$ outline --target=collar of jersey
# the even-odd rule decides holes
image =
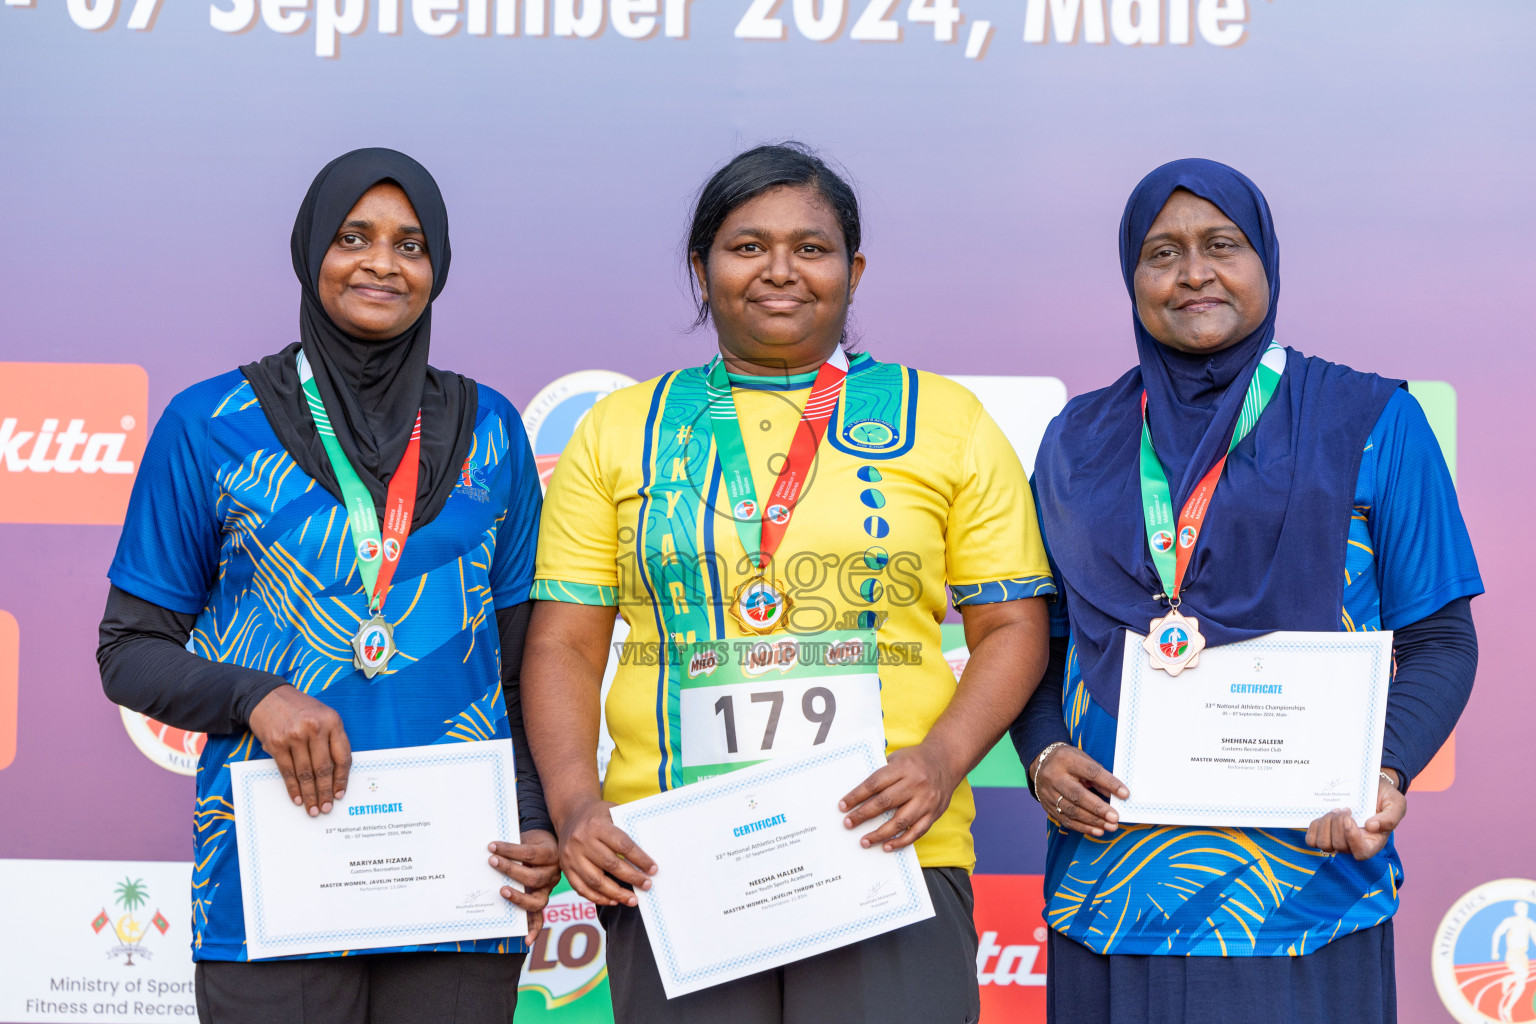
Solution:
[[[763,376],[747,374],[727,373],[733,387],[748,390],[785,392],[807,389],[814,383],[817,371],[811,371],[786,377]],[[856,374],[875,365],[873,358],[866,353],[860,353],[849,356],[849,374]]]

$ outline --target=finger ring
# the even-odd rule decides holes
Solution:
[[[1059,794],[1056,804],[1055,810],[1058,815],[1061,813],[1061,803],[1064,798],[1064,794]]]

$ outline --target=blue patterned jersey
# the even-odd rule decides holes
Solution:
[[[1341,936],[1378,925],[1395,914],[1404,873],[1391,837],[1380,854],[1364,862],[1307,848],[1302,830],[1221,828],[1129,824],[1100,839],[1051,827],[1044,887],[1049,926],[1099,953],[1240,956],[1304,955]],[[1483,592],[1482,584],[1446,464],[1421,408],[1409,394],[1399,390],[1389,401],[1368,440],[1357,481],[1349,533],[1341,631],[1393,629],[1413,623],[1458,598]],[[1070,644],[1062,708],[1072,741],[1112,772],[1118,721],[1094,700],[1082,681],[1074,644]],[[1058,607],[1053,633],[1070,630]]]
[[[387,671],[370,680],[354,667],[350,641],[369,608],[342,504],[298,466],[281,446],[245,377],[235,371],[193,386],[173,399],[154,430],[138,476],[110,576],[115,586],[162,607],[197,616],[188,648],[208,659],[272,672],[340,713],[354,751],[510,737],[501,690],[499,642],[494,610],[529,600],[541,493],[522,422],[506,398],[480,385],[475,439],[451,496],[437,518],[408,537],[384,609],[399,651]],[[228,763],[267,756],[250,733],[209,736],[200,760],[194,821],[193,959],[246,959],[239,867]],[[410,949],[521,952],[521,937],[443,945],[359,951],[373,953]]]

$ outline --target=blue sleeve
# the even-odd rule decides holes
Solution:
[[[1066,637],[1052,636],[1050,642],[1048,664],[1042,679],[1008,732],[1021,764],[1025,767],[1027,787],[1034,794],[1034,781],[1027,773],[1034,761],[1045,748],[1056,742],[1072,743],[1062,711],[1066,671],[1069,659],[1069,642]]]
[[[511,492],[506,515],[498,529],[490,576],[494,607],[500,609],[529,601],[533,583],[542,495],[535,461],[521,419],[508,401],[490,392],[497,399],[508,437],[507,458]],[[488,389],[481,388],[482,397],[488,394]]]
[[[175,612],[195,615],[203,610],[217,570],[221,537],[212,492],[214,482],[206,461],[208,410],[198,396],[223,378],[217,378],[179,394],[165,410],[151,435],[134,485],[116,553],[108,574],[113,584],[136,597]]]
[[[1369,517],[1381,593],[1381,627],[1394,630],[1423,619],[1458,598],[1479,595],[1484,588],[1450,474],[1438,442],[1417,400],[1400,389],[1389,401],[1370,437],[1370,444],[1376,447],[1375,504]]]
[[[1070,634],[1070,626],[1068,613],[1066,592],[1062,585],[1059,568],[1054,561],[1050,541],[1041,522],[1040,527],[1041,538],[1045,550],[1055,592],[1053,600],[1048,601],[1048,619],[1050,627],[1050,636],[1054,638],[1067,638]],[[1033,476],[1030,481],[1031,495],[1036,508],[1039,509],[1039,496],[1036,482]]]

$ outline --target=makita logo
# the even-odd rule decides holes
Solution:
[[[1036,963],[1041,953],[1042,941],[1003,945],[998,942],[1000,932],[988,930],[980,935],[977,958],[978,980],[979,985],[1014,985],[1043,987],[1047,981],[1043,970],[1036,970]],[[1043,926],[1036,926],[1035,930],[1044,932]],[[1046,938],[1042,933],[1039,940]]]
[[[977,875],[971,877],[975,896],[974,920],[979,939],[976,966],[982,1006],[982,1021],[1036,1021],[1045,1019],[1046,953],[1049,936],[1043,918],[1043,877],[1036,875]]]
[[[148,381],[144,369],[134,365],[90,364],[0,363],[0,522],[121,525],[146,443]]]
[[[135,463],[122,457],[128,437],[126,432],[85,432],[85,419],[71,419],[63,431],[59,431],[59,418],[46,418],[37,431],[20,429],[18,418],[8,417],[0,421],[0,465],[8,472],[133,474]],[[130,429],[137,423],[132,416],[123,418],[123,426]]]

